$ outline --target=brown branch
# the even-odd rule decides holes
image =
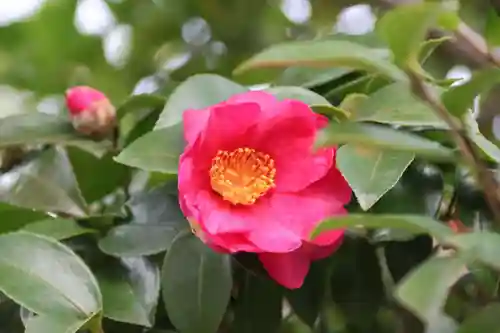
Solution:
[[[477,154],[476,150],[464,131],[461,123],[451,116],[447,109],[431,90],[430,91],[423,79],[417,74],[409,70],[408,73],[414,94],[420,98],[429,105],[440,118],[449,126],[451,135],[456,143],[465,161],[476,174],[479,184],[484,192],[486,200],[493,214],[495,222],[500,225],[500,202],[497,193],[498,186],[496,180],[491,172],[487,168]]]

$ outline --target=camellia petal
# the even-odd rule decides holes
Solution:
[[[263,253],[259,254],[259,259],[270,276],[276,281],[282,285],[290,289],[295,289],[301,286],[309,269],[311,261],[306,251],[299,251],[301,250],[283,254],[273,253]]]
[[[322,120],[324,117],[313,113],[309,107],[301,102],[288,100],[278,103],[276,109],[281,110],[276,116],[269,119],[263,124],[259,124],[254,136],[259,139],[255,144],[258,149],[268,153],[275,159],[276,167],[281,172],[277,173],[276,181],[277,191],[286,192],[297,191],[302,189],[324,176],[331,167],[333,162],[334,149],[330,148],[324,149],[314,152],[313,147],[316,133],[324,124]]]
[[[247,103],[249,102],[258,104],[260,108],[263,112],[263,115],[267,115],[272,113],[276,111],[276,107],[279,102],[276,97],[268,93],[261,91],[250,91],[248,92],[234,95],[225,102],[228,104],[234,104]]]
[[[212,108],[206,127],[201,134],[203,139],[201,148],[207,153],[213,154],[219,150],[232,150],[246,146],[250,139],[245,135],[259,117],[261,111],[258,104],[254,103],[243,103],[239,104],[228,104]]]
[[[183,113],[184,133],[184,137],[188,145],[193,144],[205,127],[208,121],[210,114],[209,109],[205,109],[203,110],[187,110]]]

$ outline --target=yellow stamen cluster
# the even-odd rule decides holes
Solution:
[[[235,205],[239,204],[244,205],[252,205],[262,196],[275,186],[274,182],[276,171],[274,160],[267,154],[262,153],[250,148],[239,148],[233,151],[219,151],[212,161],[212,166],[210,170],[210,177],[212,189],[221,195],[223,199],[228,201]]]

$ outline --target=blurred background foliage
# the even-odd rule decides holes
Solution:
[[[0,3],[0,72],[1,116],[34,109],[52,113],[61,112],[62,96],[68,86],[79,84],[90,85],[104,91],[117,103],[132,93],[157,92],[166,93],[189,76],[201,72],[210,72],[230,77],[236,65],[267,46],[284,40],[316,38],[337,32],[358,35],[373,31],[376,15],[394,1],[315,0],[80,0],[19,0]],[[453,66],[464,63],[460,53],[456,53],[454,62],[445,48],[427,63],[440,76],[445,76]],[[463,16],[473,27],[481,28],[485,0],[463,0]],[[241,83],[250,84],[266,83],[276,78],[274,71],[267,71],[265,75],[254,73],[234,78]],[[466,76],[467,70],[459,66],[451,75]],[[296,84],[290,77],[280,83]]]

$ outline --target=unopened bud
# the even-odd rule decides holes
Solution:
[[[116,122],[116,110],[107,97],[101,92],[88,86],[78,86],[66,90],[66,104],[69,111],[74,128],[81,133],[88,135],[102,135],[110,133],[114,127]]]

